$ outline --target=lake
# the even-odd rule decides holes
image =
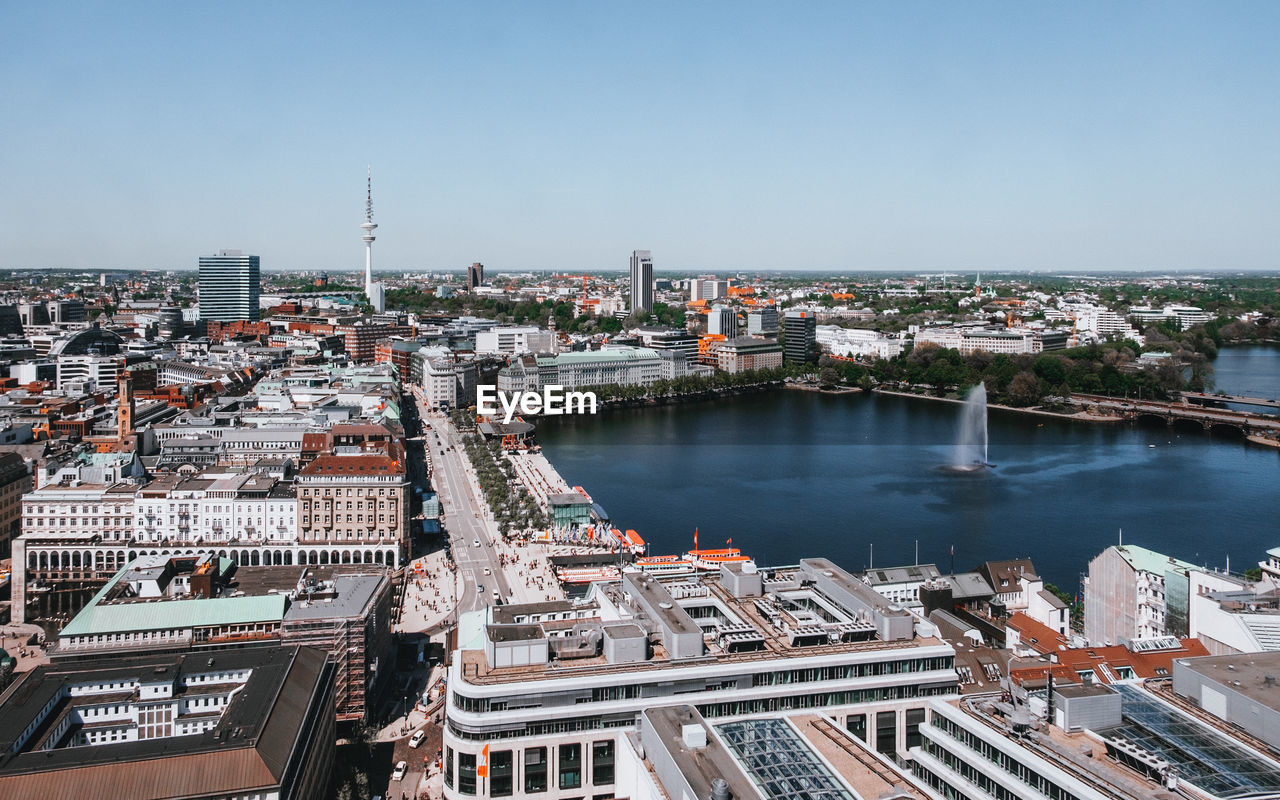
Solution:
[[[611,410],[594,417],[567,417],[540,421],[537,434],[547,456],[571,485],[582,485],[621,528],[634,528],[649,542],[651,555],[690,550],[696,526],[701,547],[720,546],[729,540],[763,565],[788,564],[808,556],[827,556],[850,569],[913,563],[917,546],[920,560],[949,569],[968,570],[989,559],[1031,557],[1044,578],[1074,593],[1090,559],[1119,538],[1197,563],[1242,570],[1264,558],[1264,550],[1280,544],[1280,450],[1169,429],[1064,421],[992,409],[990,416],[990,459],[998,467],[976,475],[956,475],[940,469],[954,454],[960,407],[952,403],[878,395],[828,395],[792,390],[660,408]],[[1280,348],[1258,346],[1224,349],[1215,364],[1218,390],[1276,395],[1280,386]]]

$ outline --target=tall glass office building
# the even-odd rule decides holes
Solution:
[[[259,299],[260,291],[260,261],[258,256],[242,254],[240,250],[221,250],[216,254],[199,258],[199,302],[201,319],[224,322],[243,320],[258,321],[260,317]]]

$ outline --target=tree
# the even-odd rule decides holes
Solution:
[[[1022,407],[1034,405],[1039,399],[1041,395],[1039,385],[1035,375],[1025,370],[1018,373],[1010,382],[1008,390],[1008,396],[1012,405]]]
[[[819,369],[818,374],[818,382],[823,387],[834,387],[839,381],[840,375],[833,367],[827,366]]]
[[[1062,384],[1066,378],[1066,368],[1061,359],[1052,355],[1046,354],[1036,359],[1033,366],[1033,370],[1037,377],[1054,386]]]

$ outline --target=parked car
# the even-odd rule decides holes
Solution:
[[[409,741],[409,748],[416,748],[421,745],[422,742],[425,738],[425,730],[420,729],[413,734]]]
[[[407,772],[407,763],[402,760],[396,764],[391,777],[393,781],[402,781]]]

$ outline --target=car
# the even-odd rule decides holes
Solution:
[[[501,600],[499,592],[495,589],[492,593],[493,602],[500,604]]]
[[[407,772],[407,763],[402,760],[397,763],[392,773],[391,779],[394,781],[399,781],[403,780]]]
[[[420,729],[413,734],[409,741],[409,748],[416,748],[421,745],[422,742],[425,738],[425,730]]]
[[[483,569],[483,573],[486,577],[487,576],[491,575],[491,570],[488,566]]]
[[[472,546],[476,548],[480,547],[480,540],[476,537],[473,541]]]

